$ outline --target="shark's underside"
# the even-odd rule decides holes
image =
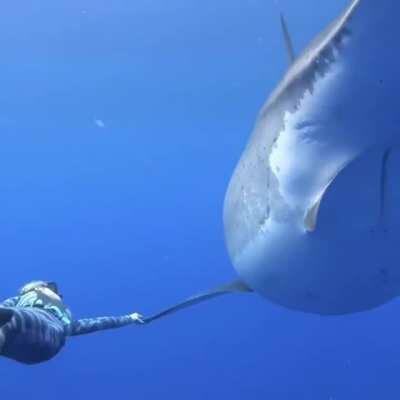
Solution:
[[[400,88],[399,25],[400,3],[394,0],[354,0],[340,17],[318,36],[292,65],[261,111],[253,133],[233,175],[225,198],[224,217],[226,240],[231,259],[242,279],[254,290],[275,302],[293,309],[322,314],[337,314],[361,311],[383,304],[400,293],[400,247],[397,242],[400,231],[400,165],[399,98]]]
[[[241,279],[199,294],[147,318],[147,323],[185,308],[224,294],[254,291],[279,304],[292,309],[327,315],[342,314],[367,310],[385,303],[400,294],[400,206],[400,114],[399,110],[400,86],[400,51],[398,41],[400,37],[400,2],[395,0],[353,0],[342,14],[295,60],[292,43],[285,20],[280,18],[291,66],[281,82],[261,110],[253,132],[232,177],[225,197],[224,214],[225,237],[230,257]]]

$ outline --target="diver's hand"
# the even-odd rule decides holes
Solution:
[[[140,314],[136,312],[129,315],[134,323],[139,324],[145,324],[144,318],[143,315]]]

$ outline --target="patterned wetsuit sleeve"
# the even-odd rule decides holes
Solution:
[[[128,325],[133,324],[134,321],[132,319],[128,314],[124,316],[112,317],[101,317],[95,318],[81,319],[73,321],[70,330],[70,336],[73,336],[87,334],[98,331],[119,328]]]
[[[18,296],[10,298],[9,298],[0,303],[0,306],[5,307],[14,307],[16,306],[18,302],[20,297]]]

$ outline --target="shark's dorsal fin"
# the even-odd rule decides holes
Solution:
[[[287,24],[286,20],[283,13],[281,11],[280,13],[280,19],[282,31],[288,56],[289,62],[291,65],[295,60],[296,56],[295,55],[293,44]]]

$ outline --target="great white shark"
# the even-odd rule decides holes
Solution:
[[[282,18],[282,26],[291,65],[282,80],[261,109],[253,131],[230,181],[225,198],[223,216],[228,253],[240,279],[232,283],[198,295],[148,318],[148,322],[177,310],[225,293],[253,291],[280,305],[305,312],[329,315],[352,313],[366,310],[382,305],[400,294],[400,234],[400,46],[400,3],[396,0],[352,0],[342,14],[334,21],[296,58],[286,24]]]

